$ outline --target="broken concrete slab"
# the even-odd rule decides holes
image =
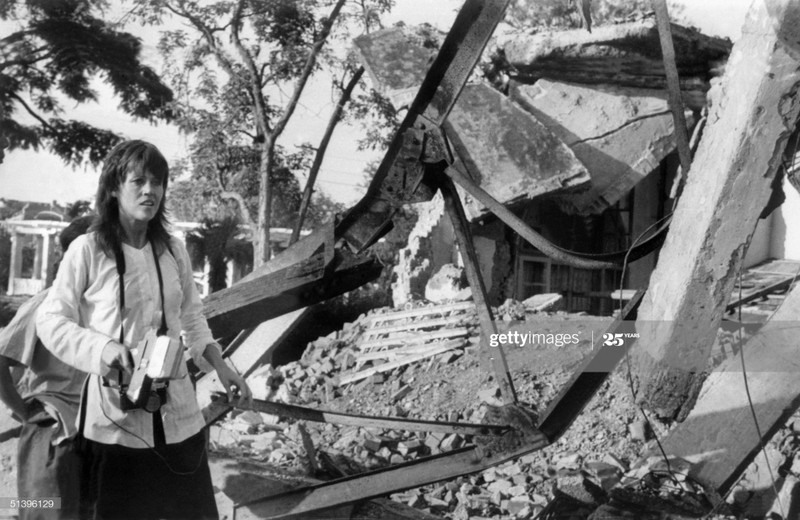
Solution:
[[[566,144],[536,118],[512,102],[509,98],[484,83],[466,86],[448,118],[448,134],[459,158],[455,166],[471,177],[486,191],[504,205],[514,205],[544,194],[584,187],[590,180],[586,167]],[[473,219],[487,212],[481,205],[468,196],[463,203],[468,218]]]
[[[548,192],[578,187],[590,181],[586,169],[570,150],[543,125],[511,102],[501,93],[482,83],[465,86],[446,123],[447,132],[462,163],[461,167],[466,169],[484,189],[503,204],[514,204]],[[386,93],[418,88],[429,65],[428,51],[412,51],[413,46],[423,46],[424,40],[410,35],[410,31],[395,28],[376,32],[359,38],[355,42],[365,67],[373,79],[375,88]],[[483,207],[467,199],[465,207],[469,218],[474,218],[483,213]]]
[[[591,34],[583,29],[540,32],[532,35],[515,35],[500,43],[506,59],[515,69],[517,77],[528,83],[544,78],[568,82],[591,84],[605,83],[631,87],[666,90],[666,80],[656,22],[652,17],[634,22],[597,27]],[[730,40],[706,36],[695,29],[671,24],[677,64],[685,104],[691,108],[698,109],[705,105],[705,93],[709,88],[709,78],[726,60],[731,48]]]
[[[669,111],[666,93],[655,90],[608,86],[585,86],[541,79],[534,85],[515,83],[511,89],[511,98],[541,121],[556,135],[569,146],[590,172],[592,188],[587,192],[559,199],[569,212],[582,214],[599,213],[617,202],[658,166],[665,157],[675,149],[672,117]],[[691,113],[686,120],[693,124]]]
[[[428,31],[423,27],[412,28],[405,26],[389,28],[359,37],[354,40],[354,46],[360,56],[360,60],[372,82],[374,88],[390,100],[395,108],[399,109],[411,103],[419,90],[429,67],[436,55],[444,35],[433,31]]]

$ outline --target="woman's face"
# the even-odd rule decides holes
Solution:
[[[155,175],[146,170],[141,173],[129,171],[115,194],[118,199],[119,212],[120,220],[132,225],[140,224],[146,224],[155,217],[164,195],[164,186]]]

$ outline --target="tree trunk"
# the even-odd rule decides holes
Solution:
[[[641,402],[662,417],[683,419],[693,405],[702,382],[702,375],[721,319],[760,213],[770,197],[772,183],[787,141],[796,125],[800,104],[800,4],[789,0],[767,0],[753,3],[740,39],[735,45],[722,83],[720,100],[712,108],[706,133],[695,158],[688,181],[674,215],[669,234],[650,282],[637,322],[640,349],[636,357]]]
[[[253,229],[254,249],[254,267],[258,267],[269,261],[270,255],[271,200],[272,192],[271,193],[270,173],[272,170],[274,159],[274,143],[269,137],[261,153],[259,169],[259,176],[260,180],[259,191],[258,216],[257,215],[258,229]]]

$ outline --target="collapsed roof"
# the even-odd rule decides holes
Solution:
[[[507,95],[481,81],[466,86],[448,119],[446,130],[455,152],[454,167],[468,175],[503,204],[513,206],[542,195],[556,196],[566,211],[581,214],[597,214],[617,202],[674,150],[673,123],[667,101],[666,80],[654,18],[598,28],[591,34],[581,30],[552,31],[509,38],[497,51],[504,61]],[[389,98],[398,111],[406,107],[420,85],[436,49],[436,40],[429,32],[396,26],[358,38],[354,43],[375,88]],[[704,36],[699,31],[672,24],[676,56],[690,126],[696,121],[691,112],[703,108],[711,81],[730,51],[730,41]],[[465,209],[473,220],[487,214],[484,208],[466,196]]]

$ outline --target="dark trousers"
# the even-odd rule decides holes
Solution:
[[[19,520],[44,519],[78,519],[82,466],[82,459],[79,453],[77,440],[67,440],[54,447],[51,443],[56,421],[40,408],[23,426],[18,443],[17,483],[18,487],[17,496],[22,499],[33,498],[61,498],[61,509],[34,508],[19,508]]]
[[[85,514],[91,519],[216,519],[218,516],[207,458],[205,432],[202,431],[180,443],[167,445],[164,440],[160,416],[156,413],[154,417],[155,448],[136,449],[115,445],[103,444],[87,440],[85,453],[88,473],[85,478],[88,509]]]

